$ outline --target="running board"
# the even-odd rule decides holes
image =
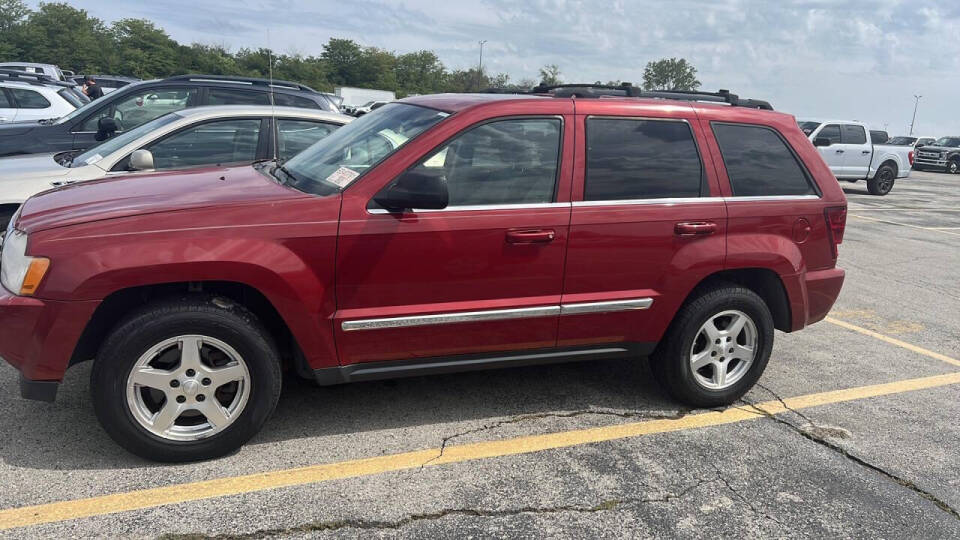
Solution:
[[[434,358],[363,363],[314,370],[314,377],[319,385],[324,386],[346,383],[483,370],[551,364],[578,361],[612,359],[645,356],[651,354],[656,344],[640,343],[619,343],[598,347],[584,348],[546,349],[479,355],[468,355]]]

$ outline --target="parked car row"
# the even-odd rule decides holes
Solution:
[[[0,123],[19,122],[59,117],[67,114],[91,101],[71,83],[55,80],[45,75],[32,74],[12,70],[0,69]]]

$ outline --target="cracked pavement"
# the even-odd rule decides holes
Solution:
[[[0,537],[331,538],[545,537],[642,538],[960,537],[960,424],[960,384],[799,409],[788,407],[790,397],[960,371],[958,367],[825,322],[795,334],[779,334],[764,378],[736,407],[759,411],[755,404],[779,400],[788,411],[740,422],[449,464],[433,463],[453,447],[472,443],[701,414],[673,403],[654,385],[645,360],[578,363],[319,388],[288,378],[278,410],[258,437],[236,454],[212,462],[170,466],[144,462],[119,450],[97,426],[88,394],[89,365],[71,369],[55,405],[19,400],[15,371],[0,366],[0,505],[6,508],[434,448],[422,467],[0,531]],[[840,260],[849,273],[833,317],[954,358],[960,358],[960,229],[919,229],[915,227],[960,227],[960,197],[955,176],[917,172],[885,198],[867,196],[863,184],[846,184],[851,210]]]

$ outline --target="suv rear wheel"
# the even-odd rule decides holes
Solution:
[[[750,289],[730,284],[705,289],[682,308],[654,354],[651,366],[658,381],[673,397],[687,404],[698,407],[712,407],[731,404],[745,394],[756,382],[764,371],[772,349],[774,324],[772,316],[764,301]]]
[[[951,174],[956,174],[960,173],[960,158],[955,158],[950,161],[947,167],[947,172]]]
[[[98,419],[109,435],[119,444],[131,452],[147,459],[172,462],[190,461],[218,457],[237,449],[258,432],[275,407],[279,397],[281,381],[278,353],[270,336],[251,312],[231,301],[212,297],[192,297],[150,305],[131,315],[116,327],[102,346],[91,375],[92,400]]]

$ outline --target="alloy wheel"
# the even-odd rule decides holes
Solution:
[[[207,438],[223,431],[241,415],[250,395],[251,379],[246,363],[237,351],[225,343],[209,336],[183,335],[165,340],[151,347],[138,359],[127,378],[126,393],[128,408],[137,422],[150,433],[167,440],[189,441]]]
[[[690,367],[696,382],[703,387],[712,390],[724,390],[734,385],[746,375],[754,361],[758,348],[758,332],[754,321],[744,312],[737,310],[727,310],[712,316],[701,326],[691,347],[690,357]]]

